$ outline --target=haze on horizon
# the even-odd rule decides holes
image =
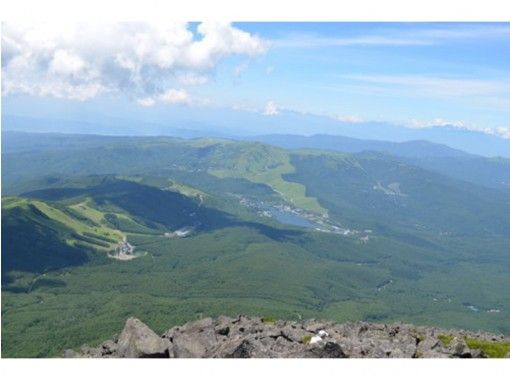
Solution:
[[[2,130],[20,130],[142,135],[153,134],[172,134],[172,129],[199,130],[204,135],[240,136],[274,133],[288,133],[308,135],[323,133],[393,141],[422,139],[489,156],[510,156],[510,89],[509,62],[505,53],[510,50],[510,23],[176,23],[48,24],[27,25],[4,23],[2,27]]]

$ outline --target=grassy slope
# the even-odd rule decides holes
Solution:
[[[5,212],[14,208],[28,209],[31,206],[38,210],[48,218],[56,222],[60,223],[74,233],[76,237],[71,237],[66,241],[71,245],[75,245],[78,241],[82,244],[89,245],[91,248],[106,251],[113,250],[123,235],[121,231],[109,227],[105,222],[103,213],[88,206],[88,201],[82,202],[69,208],[77,212],[72,214],[67,212],[68,208],[64,206],[56,207],[50,203],[37,200],[33,200],[20,198],[7,198],[3,200]],[[95,237],[108,246],[101,244],[95,244],[91,241],[80,241],[79,237],[88,237]]]
[[[36,188],[43,188],[42,184],[35,179],[42,176],[106,174],[113,173],[126,176],[157,174],[173,169],[189,174],[200,171],[205,174],[206,169],[220,178],[242,178],[256,183],[270,186],[284,199],[298,207],[320,213],[327,212],[314,198],[307,196],[305,187],[301,184],[284,180],[283,175],[294,172],[294,167],[290,164],[288,151],[258,143],[254,143],[212,139],[200,139],[187,141],[165,138],[142,138],[117,144],[105,141],[105,146],[82,149],[74,148],[71,152],[66,150],[33,151],[3,154],[3,175],[4,189],[10,193],[21,193]]]
[[[301,183],[286,181],[282,175],[293,173],[295,169],[290,162],[289,153],[285,150],[257,143],[246,143],[232,142],[230,143],[223,143],[214,151],[215,163],[219,161],[218,168],[209,169],[209,172],[221,178],[228,177],[244,178],[256,183],[267,184],[286,201],[300,208],[318,213],[327,213],[327,210],[320,205],[316,198],[306,196],[306,188]]]

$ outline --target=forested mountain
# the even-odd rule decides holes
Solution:
[[[510,306],[510,194],[504,185],[479,177],[452,173],[452,167],[470,161],[480,163],[479,171],[491,166],[502,180],[508,173],[506,160],[486,159],[425,142],[397,145],[357,143],[343,145],[279,147],[260,142],[206,138],[184,139],[165,137],[115,137],[76,135],[2,133],[2,355],[7,356],[50,356],[83,343],[97,344],[120,330],[127,316],[136,314],[157,331],[203,316],[241,313],[288,318],[325,318],[333,320],[404,321],[428,325],[485,330],[509,334]]]
[[[385,153],[395,156],[413,165],[480,185],[502,189],[510,189],[510,160],[502,157],[484,157],[471,154],[440,144],[423,141],[394,142],[375,140],[365,140],[341,136],[323,135],[304,136],[294,135],[266,135],[254,137],[253,140],[267,143],[289,149],[309,148],[354,153],[369,151]]]

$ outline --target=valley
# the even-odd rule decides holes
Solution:
[[[510,194],[505,189],[486,187],[417,166],[405,160],[380,152],[343,153],[313,149],[286,149],[260,143],[215,139],[180,139],[164,137],[100,137],[65,135],[68,143],[62,147],[60,135],[44,135],[44,149],[33,135],[20,146],[4,131],[2,139],[2,357],[44,357],[57,355],[65,348],[98,344],[121,330],[126,318],[135,314],[157,332],[205,316],[248,314],[287,319],[322,318],[339,322],[361,320],[376,322],[401,321],[423,325],[510,334],[510,255]]]

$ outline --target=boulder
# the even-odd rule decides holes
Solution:
[[[66,358],[78,358],[79,356],[79,354],[78,353],[71,349],[66,349],[64,352],[63,357]]]
[[[201,358],[205,357],[206,352],[209,345],[204,343],[204,339],[199,338],[196,334],[181,334],[174,337],[172,342],[173,346],[173,353],[175,358]]]
[[[255,350],[254,344],[247,340],[242,340],[240,344],[235,344],[235,348],[230,352],[227,352],[224,357],[229,358],[248,358],[252,357],[252,354]]]
[[[116,354],[117,357],[132,358],[168,358],[171,343],[167,340],[161,338],[147,326],[139,320],[135,318],[129,318],[127,321],[123,330],[119,337],[117,345]]]
[[[473,358],[487,358],[487,356],[482,350],[478,349],[473,349],[475,350],[471,350],[471,354]]]
[[[80,349],[80,354],[78,354],[78,357],[83,357],[98,358],[102,357],[101,350],[101,348],[96,348],[90,347],[86,345],[83,345]]]
[[[102,351],[101,352],[102,356],[110,356],[116,353],[118,346],[116,342],[112,340],[108,340],[104,342],[103,342],[101,347]]]
[[[262,345],[262,343],[256,340],[248,339],[235,339],[237,340],[228,341],[218,347],[212,355],[212,357],[223,358],[261,358],[276,357],[276,355]]]
[[[203,358],[210,349],[217,344],[218,340],[216,333],[215,326],[211,318],[206,318],[208,319],[193,322],[185,325],[173,334],[172,340],[173,348],[173,353],[176,358]],[[226,328],[230,329],[227,325]]]
[[[303,338],[310,335],[311,334],[302,328],[297,326],[293,327],[289,325],[286,325],[288,326],[284,326],[280,331],[280,334],[286,337],[292,341],[295,342],[302,342]]]
[[[339,344],[332,342],[327,342],[324,344],[319,344],[315,345],[308,349],[303,353],[303,357],[308,358],[346,358],[348,357],[343,350]]]
[[[471,352],[469,348],[463,339],[455,337],[454,338],[449,346],[454,348],[453,349],[453,355],[454,357],[465,358],[471,358],[472,356]]]

